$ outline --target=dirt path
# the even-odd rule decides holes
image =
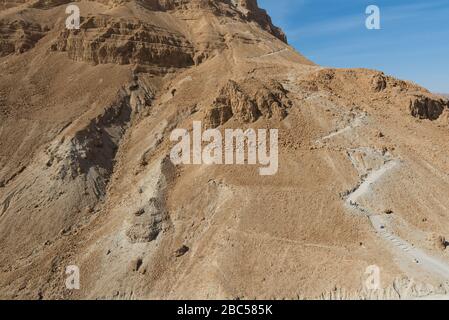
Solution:
[[[364,118],[365,120],[365,114],[362,114],[353,119],[349,125],[339,130],[333,132],[328,135],[321,138],[316,141],[318,142],[322,142],[330,139],[334,137],[345,133],[355,128],[360,127],[363,123]]]
[[[400,254],[404,262],[410,262],[416,264],[424,271],[432,275],[448,280],[449,278],[449,264],[431,256],[426,253],[421,249],[415,247],[403,239],[393,233],[388,226],[387,222],[382,214],[374,212],[369,208],[362,205],[359,201],[360,198],[373,192],[373,185],[380,182],[386,175],[396,168],[400,166],[401,161],[397,159],[393,159],[385,157],[383,165],[370,172],[361,180],[359,185],[346,196],[345,203],[347,208],[368,217],[377,235],[381,238],[386,241],[394,248],[398,249],[398,254]],[[367,117],[364,113],[353,119],[346,127],[329,134],[317,140],[316,142],[323,142],[342,134],[346,133],[355,128],[363,125],[363,120]]]
[[[362,196],[370,192],[371,192],[371,186],[383,177],[386,173],[394,168],[399,165],[399,160],[393,160],[387,162],[382,166],[378,169],[370,173],[354,191],[347,196],[346,203],[348,206],[356,207],[359,211],[362,209],[357,200]]]
[[[370,215],[369,218],[373,227],[376,231],[379,236],[389,242],[394,246],[400,249],[406,255],[411,259],[423,269],[428,272],[432,274],[437,274],[445,279],[449,279],[449,267],[446,263],[439,260],[430,256],[420,249],[415,247],[406,241],[395,235],[386,228],[386,224],[382,216],[378,215]]]
[[[372,192],[372,185],[381,180],[384,175],[396,167],[401,163],[397,160],[393,160],[387,162],[378,169],[369,174],[359,186],[359,187],[349,194],[345,202],[347,206],[367,216],[378,236],[391,244],[395,248],[399,249],[403,256],[405,258],[411,262],[417,264],[423,270],[433,275],[436,275],[445,279],[449,279],[449,266],[448,264],[429,255],[422,250],[415,247],[403,239],[389,231],[387,223],[382,215],[375,213],[364,207],[357,200],[364,195]]]
[[[250,59],[255,59],[267,57],[275,55],[280,53],[285,52],[291,50],[288,48],[285,48],[281,49],[268,53],[257,56],[251,57],[248,58]]]

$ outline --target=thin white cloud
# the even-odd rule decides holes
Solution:
[[[332,19],[328,19],[324,21],[320,21],[305,25],[292,29],[285,30],[290,40],[296,40],[300,38],[304,38],[317,37],[327,35],[333,35],[346,32],[360,28],[365,28],[365,21],[366,17],[365,12],[361,11],[360,14],[347,15]],[[414,4],[410,4],[387,6],[381,6],[381,12],[382,24],[386,24],[403,20],[409,20],[415,18],[423,19],[423,17],[435,17],[435,14],[441,15],[449,13],[449,6],[447,1],[439,1],[437,2],[433,2]]]

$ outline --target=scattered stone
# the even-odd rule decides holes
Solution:
[[[446,250],[449,245],[449,240],[448,242],[444,236],[440,236],[439,238],[439,242],[442,249],[442,250]]]
[[[147,271],[146,267],[143,267],[139,269],[140,274],[145,275]]]
[[[389,209],[387,209],[383,212],[388,215],[389,215],[393,214],[393,210]]]
[[[175,256],[178,258],[183,256],[190,250],[188,246],[183,245],[182,247],[178,249],[175,253]]]
[[[62,236],[66,235],[71,231],[71,227],[66,227],[68,228],[65,228],[60,231],[60,235]]]
[[[140,161],[139,165],[142,167],[146,167],[148,165],[148,161],[146,160],[145,156],[143,156]]]
[[[140,268],[142,266],[143,262],[142,258],[138,257],[140,258],[133,259],[130,264],[130,270],[134,272],[137,272]]]
[[[135,91],[139,89],[139,85],[137,83],[133,83],[129,86],[129,90],[131,91]]]
[[[143,208],[140,209],[133,214],[136,216],[141,216],[145,213],[145,209]]]

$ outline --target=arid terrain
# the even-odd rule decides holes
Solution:
[[[79,31],[65,28],[67,0],[3,1],[0,8],[0,299],[388,299],[445,297],[449,292],[449,175],[449,100],[412,83],[392,78],[379,71],[363,69],[335,69],[319,67],[288,45],[286,37],[254,0],[107,0],[77,2],[82,17]],[[169,138],[174,128],[192,128],[193,121],[201,121],[207,128],[279,129],[279,171],[274,176],[261,176],[256,165],[174,165],[168,156],[173,145]],[[80,290],[66,289],[66,267],[74,264],[80,268]],[[368,266],[379,266],[381,287],[371,291],[364,286]]]

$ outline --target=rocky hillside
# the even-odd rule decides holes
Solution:
[[[420,297],[448,293],[449,259],[446,240],[449,236],[449,167],[447,139],[449,135],[449,101],[415,85],[372,70],[327,69],[316,65],[288,46],[284,33],[273,25],[267,13],[258,7],[256,0],[189,0],[77,1],[81,14],[80,30],[65,29],[67,0],[4,1],[0,8],[0,264],[0,298],[49,299],[111,298],[115,299],[218,298],[288,298],[400,298],[407,294]],[[275,176],[261,176],[257,166],[193,165],[174,165],[168,157],[173,146],[169,136],[175,128],[191,129],[194,121],[201,121],[206,128],[279,129],[279,170]],[[368,291],[363,286],[367,266],[378,265],[383,285],[378,291]],[[80,267],[80,290],[68,290],[65,285],[67,265]]]

